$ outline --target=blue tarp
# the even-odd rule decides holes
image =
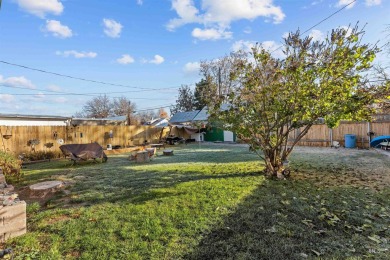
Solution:
[[[371,147],[375,147],[379,145],[382,142],[390,142],[390,135],[385,135],[383,136],[379,136],[371,140],[370,145]]]

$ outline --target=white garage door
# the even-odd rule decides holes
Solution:
[[[233,139],[233,132],[229,131],[224,131],[224,141],[227,142],[231,142],[235,141]]]

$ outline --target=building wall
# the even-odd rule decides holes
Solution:
[[[213,127],[207,130],[205,135],[204,138],[205,141],[215,142],[216,141],[224,141],[224,137],[223,130],[219,128]]]

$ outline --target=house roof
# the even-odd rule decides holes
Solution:
[[[207,121],[209,116],[208,113],[208,108],[206,107],[204,107],[193,119],[192,121]]]
[[[172,116],[172,118],[168,121],[172,124],[181,123],[186,123],[191,122],[200,111],[201,110],[193,110],[195,111],[182,112],[178,112]]]
[[[9,119],[16,120],[56,120],[63,121],[71,119],[71,117],[56,116],[46,115],[31,115],[13,114],[0,114],[0,119],[6,119],[11,120]]]
[[[208,113],[208,108],[206,105],[193,119],[192,121],[208,121],[209,114]],[[228,110],[230,107],[230,105],[225,103],[221,105],[220,110],[223,111]]]
[[[72,118],[72,121],[122,121],[126,120],[126,116],[114,116],[116,117],[99,118]]]

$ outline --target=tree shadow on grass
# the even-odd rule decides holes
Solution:
[[[154,172],[132,171],[132,173],[120,176],[119,172],[117,176],[102,177],[98,180],[92,178],[86,179],[81,182],[76,183],[72,189],[72,199],[70,202],[76,207],[78,203],[82,206],[88,205],[92,205],[109,202],[110,203],[121,203],[125,202],[129,203],[138,204],[151,200],[157,200],[165,197],[181,195],[180,193],[171,191],[159,191],[160,188],[166,189],[171,187],[189,182],[193,182],[214,179],[244,178],[260,174],[257,172],[253,172],[230,174],[204,174],[197,172],[187,172],[184,174],[175,171],[159,172]]]
[[[318,189],[311,182],[301,181],[270,181],[263,184],[241,203],[237,208],[235,212],[227,216],[224,221],[202,236],[203,237],[196,248],[190,253],[184,256],[183,259],[311,259],[315,258],[338,259],[345,259],[349,257],[371,257],[377,259],[388,259],[387,253],[389,249],[385,238],[390,236],[390,232],[386,227],[390,222],[384,217],[377,216],[389,203],[383,199],[385,195],[378,195],[371,191],[366,190],[338,188],[330,189]],[[383,216],[390,213],[388,207],[387,212]],[[369,240],[369,236],[375,236]]]
[[[172,196],[167,192],[159,192],[154,189],[167,188],[183,183],[210,179],[227,178],[238,178],[258,175],[262,167],[258,159],[244,147],[203,146],[189,145],[177,150],[174,156],[158,156],[149,163],[139,164],[127,160],[128,155],[111,156],[107,163],[93,163],[92,161],[82,162],[74,166],[69,166],[67,161],[56,162],[52,164],[55,169],[51,169],[49,164],[42,165],[43,171],[39,171],[40,166],[34,165],[31,169],[31,174],[26,175],[25,185],[40,181],[53,180],[64,180],[72,185],[67,188],[72,192],[66,195],[53,197],[49,203],[51,207],[60,206],[65,206],[70,203],[72,207],[91,205],[108,202],[118,202],[141,203],[159,196]]]

